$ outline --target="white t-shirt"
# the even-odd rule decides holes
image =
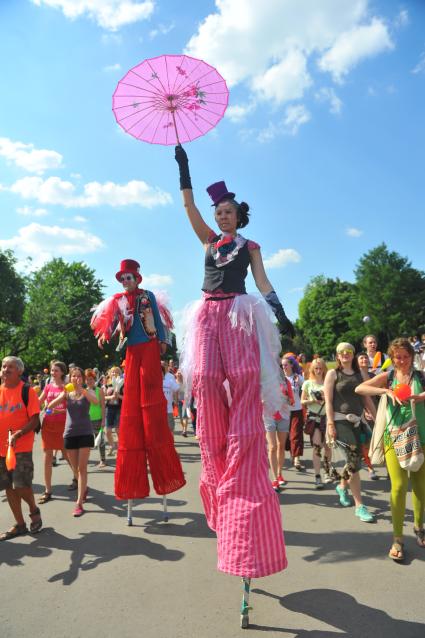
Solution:
[[[290,381],[292,387],[294,398],[294,405],[290,406],[290,411],[297,411],[302,409],[301,402],[301,398],[300,398],[302,386],[304,379],[303,375],[298,375],[297,374],[285,377]]]
[[[163,378],[163,390],[165,397],[167,401],[167,413],[173,413],[173,396],[174,392],[178,391],[180,387],[173,374],[167,372]]]

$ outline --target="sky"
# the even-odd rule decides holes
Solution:
[[[241,234],[260,243],[267,274],[291,319],[296,319],[304,287],[316,274],[351,281],[360,256],[382,242],[409,259],[415,268],[424,269],[425,31],[425,3],[421,0],[196,0],[0,0],[0,59],[2,86],[0,105],[0,249],[13,249],[23,272],[28,270],[27,256],[37,268],[53,257],[85,262],[105,284],[105,296],[120,290],[114,276],[123,258],[139,260],[146,288],[166,291],[178,323],[186,304],[199,297],[203,278],[203,248],[191,229],[182,206],[173,146],[149,144],[124,133],[112,113],[112,93],[128,70],[144,60],[165,54],[183,54],[202,59],[220,72],[229,88],[229,105],[219,124],[205,135],[184,145],[189,156],[195,200],[207,223],[214,228],[213,210],[205,188],[214,181],[225,180],[228,188],[251,206],[251,221]],[[246,285],[250,293],[256,289],[251,274]]]

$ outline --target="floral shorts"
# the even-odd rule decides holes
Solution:
[[[32,487],[34,468],[31,452],[21,452],[16,453],[16,466],[14,470],[10,471],[7,470],[5,457],[0,457],[0,491],[11,488],[15,489]]]

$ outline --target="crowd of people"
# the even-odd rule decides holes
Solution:
[[[373,522],[376,516],[363,504],[360,473],[363,466],[372,480],[379,479],[369,455],[370,444],[381,395],[388,399],[385,410],[383,434],[377,443],[383,450],[391,486],[390,500],[394,537],[388,556],[399,562],[405,558],[403,533],[409,472],[401,467],[392,444],[392,426],[399,427],[415,419],[421,446],[425,449],[425,378],[411,339],[401,338],[393,341],[387,354],[378,352],[376,337],[368,334],[363,341],[364,350],[356,354],[353,345],[344,342],[337,345],[335,363],[328,363],[317,354],[310,363],[301,355],[286,353],[281,359],[281,409],[271,417],[263,416],[272,487],[277,492],[290,488],[284,476],[285,452],[289,451],[290,463],[297,472],[305,472],[304,439],[309,440],[312,450],[313,487],[318,490],[335,482],[336,500],[344,509],[354,504],[355,515],[363,522]],[[124,389],[124,370],[115,365],[103,375],[95,367],[84,370],[73,364],[68,370],[64,362],[52,361],[49,370],[32,381],[25,381],[23,361],[16,357],[6,357],[2,363],[2,382],[0,388],[0,488],[5,490],[15,524],[0,536],[3,541],[28,532],[39,532],[42,526],[40,507],[53,499],[52,475],[57,455],[69,464],[70,480],[67,490],[76,492],[73,516],[82,516],[88,493],[87,468],[91,452],[96,447],[99,455],[98,469],[103,470],[116,453],[119,434],[120,411]],[[187,396],[182,372],[171,359],[162,361],[163,385],[169,428],[174,433],[176,422],[180,424],[182,437],[188,436],[189,421],[196,435],[196,406]],[[414,514],[414,532],[419,546],[425,547],[423,520],[425,504],[425,462],[418,470],[410,473]],[[43,452],[44,491],[36,501],[32,489],[32,448],[41,424],[40,440]],[[398,384],[410,384],[412,392],[408,400],[401,401],[393,391]],[[5,461],[9,444],[14,446],[17,462],[13,473],[6,468]],[[28,530],[22,510],[22,501],[29,506],[30,525]],[[4,420],[11,431],[10,441]]]

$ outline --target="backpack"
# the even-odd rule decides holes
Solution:
[[[22,400],[26,408],[27,408],[29,400],[29,394],[30,384],[26,382],[23,383],[21,394]],[[38,418],[36,427],[34,428],[34,432],[38,434],[41,430],[41,423],[39,415],[38,414]]]

